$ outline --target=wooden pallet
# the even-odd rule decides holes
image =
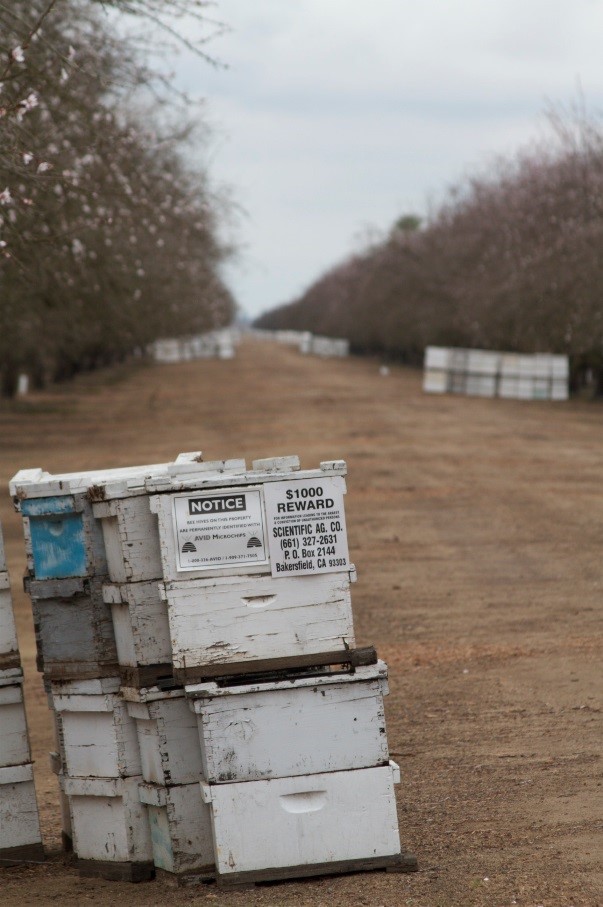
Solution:
[[[130,687],[139,689],[146,688],[157,687],[162,690],[168,690],[178,686],[174,676],[172,664],[152,664],[150,665],[142,665],[132,666],[120,665],[118,672],[124,687]]]
[[[155,877],[155,869],[153,863],[148,861],[142,862],[118,862],[81,859],[77,858],[75,862],[78,873],[81,877],[94,878],[100,878],[113,881],[125,881],[135,883],[149,881]]]
[[[19,651],[13,651],[5,654],[0,654],[0,675],[4,672],[11,671],[21,668],[21,661]]]
[[[63,682],[92,680],[119,676],[120,670],[119,666],[116,662],[106,663],[100,663],[95,661],[87,662],[74,662],[67,664],[56,663],[52,664],[45,663],[42,657],[37,656],[36,661],[37,670],[43,674],[44,688],[48,690],[51,682]]]
[[[201,885],[208,885],[214,883],[216,879],[215,867],[211,866],[203,869],[191,870],[179,873],[174,873],[161,869],[156,868],[155,872],[156,880],[170,887],[177,888],[189,888]]]
[[[27,845],[0,849],[0,868],[30,863],[34,864],[38,864],[45,861],[45,853],[42,843],[35,843]]]
[[[259,675],[266,675],[272,678],[276,675],[311,668],[327,668],[334,665],[347,665],[351,668],[376,664],[378,655],[373,646],[307,655],[266,659],[249,660],[241,662],[193,666],[180,669],[174,668],[174,679],[182,685],[220,678],[221,683],[244,675],[255,678]]]
[[[403,851],[397,855],[327,863],[275,868],[255,871],[217,875],[216,881],[219,888],[249,888],[254,887],[258,884],[330,875],[343,875],[357,872],[378,871],[405,873],[415,872],[419,869],[416,857],[411,853]]]

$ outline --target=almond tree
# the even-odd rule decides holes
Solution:
[[[183,164],[185,129],[176,134],[166,122],[152,122],[123,104],[124,88],[149,87],[150,75],[111,28],[99,4],[77,0],[17,2],[8,9],[0,2],[0,20],[5,66],[0,85],[0,214],[2,218],[0,240],[0,374],[4,392],[13,392],[18,372],[24,368],[41,382],[116,359],[163,333],[199,331],[230,321],[235,304],[219,277],[219,266],[228,251],[218,239],[219,205],[209,188],[206,175]],[[145,3],[114,3],[132,13],[143,14]],[[185,3],[163,3],[162,10],[184,11]],[[148,14],[156,19],[156,4],[146,4]],[[193,3],[199,13],[205,4]]]

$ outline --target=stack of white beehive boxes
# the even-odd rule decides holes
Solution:
[[[104,600],[103,588],[109,580],[101,525],[93,515],[88,489],[98,481],[121,478],[135,480],[137,469],[111,470],[92,473],[54,475],[38,470],[23,470],[12,479],[10,489],[23,520],[27,559],[26,588],[32,599],[39,668],[42,673],[55,725],[57,750],[50,757],[60,785],[64,843],[73,846],[80,872],[112,878],[137,880],[153,876],[152,850],[146,814],[137,794],[142,771],[135,726],[120,695],[121,680],[110,606]]]
[[[121,878],[145,878],[151,864],[177,878],[215,878],[227,884],[372,868],[413,869],[416,862],[400,849],[394,792],[399,770],[389,760],[383,708],[388,673],[373,651],[355,647],[349,585],[355,571],[349,560],[343,503],[345,463],[324,462],[318,470],[300,471],[297,457],[255,461],[250,471],[242,460],[202,463],[198,455],[183,455],[173,464],[61,479],[62,489],[87,486],[85,511],[103,536],[105,559],[94,580],[100,583],[102,602],[112,616],[114,672],[95,652],[95,678],[50,683],[60,739],[62,786],[68,799],[75,851],[84,870]],[[25,488],[22,473],[12,481],[23,512],[35,481]],[[111,857],[103,847],[112,827]]]
[[[496,397],[531,400],[568,400],[569,363],[567,356],[543,354],[525,355],[472,349],[431,347],[425,349],[423,391],[430,393],[452,393],[488,397]]]
[[[23,679],[14,619],[9,579],[4,553],[2,530],[0,526],[0,867],[25,862],[38,862],[44,859],[33,774],[33,770],[23,695]]]

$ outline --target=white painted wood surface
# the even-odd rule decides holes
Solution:
[[[400,854],[400,846],[394,789],[398,769],[391,764],[382,767],[280,779],[216,785],[201,784],[203,797],[211,806],[217,872],[222,875],[281,867],[292,867]]]
[[[117,778],[141,775],[141,764],[135,723],[128,713],[127,706],[116,693],[89,694],[57,692],[54,683],[52,689],[53,706],[59,726],[63,745],[66,770],[70,777]]]
[[[27,764],[0,768],[0,851],[32,844],[41,843],[41,837],[37,805],[33,777],[33,765]]]
[[[212,783],[247,781],[372,767],[388,763],[389,758],[383,702],[383,697],[387,690],[387,672],[384,663],[377,666],[361,668],[354,674],[343,674],[300,680],[212,690],[215,684],[196,685],[191,705],[197,716],[204,779]]]
[[[31,756],[23,693],[23,682],[17,684],[0,687],[0,767],[23,764],[31,762]]]
[[[98,492],[108,486],[115,487],[121,484],[126,491],[130,489],[132,494],[141,494],[147,478],[169,475],[172,468],[183,468],[186,463],[189,469],[202,458],[201,450],[179,454],[173,463],[149,464],[100,470],[53,474],[38,468],[19,471],[11,480],[9,484],[10,495],[14,498],[25,499],[80,493],[86,494],[90,491],[96,491],[98,495],[94,499],[99,501]]]
[[[120,862],[140,862],[151,861],[153,857],[150,831],[144,806],[140,802],[138,788],[141,777],[122,779],[95,779],[73,778],[65,776],[61,780],[69,802],[72,827],[74,852],[81,859]]]
[[[5,553],[2,526],[0,522],[0,573],[6,572],[7,569]]]
[[[142,690],[137,697],[137,691],[128,688],[123,690],[129,715],[135,722],[141,759],[141,772],[145,782],[163,785],[178,785],[198,782],[202,776],[201,752],[196,718],[190,709],[183,690],[179,691],[179,695],[158,693],[144,701],[146,691]]]
[[[155,484],[155,490],[163,492],[200,492],[215,489],[224,493],[244,489],[261,491],[263,485],[269,482],[306,479],[319,481],[327,475],[344,477],[348,471],[344,460],[322,462],[319,469],[300,471],[298,456],[286,457],[268,458],[254,461],[252,470],[235,475],[196,475],[175,477],[169,485]],[[174,528],[174,494],[162,493],[150,496],[150,509],[157,514],[163,577],[167,582],[176,582],[186,576],[187,581],[215,576],[239,575],[244,571],[248,575],[270,573],[270,564],[231,567],[219,565],[214,569],[206,567],[197,571],[188,569],[185,574],[177,569],[178,563],[177,541]],[[150,482],[147,486],[151,491],[154,486]]]
[[[107,568],[110,579],[115,583],[142,582],[162,578],[162,572],[156,516],[150,511],[148,495],[143,495],[93,504],[93,513],[101,522],[107,560]]]
[[[297,577],[281,577],[274,579],[269,576],[221,577],[199,581],[167,583],[165,587],[172,644],[174,668],[182,668],[315,654],[354,648],[355,644],[348,573]]]
[[[118,693],[120,688],[120,679],[117,675],[113,677],[106,677],[59,681],[52,681],[51,686],[51,691],[49,695],[49,707],[52,708],[52,695],[73,696],[79,696],[100,695]]]
[[[172,660],[172,653],[166,602],[161,597],[158,581],[139,583],[105,584],[103,588],[103,598],[111,609],[118,661],[119,665],[130,666],[160,664],[169,664]]]
[[[146,807],[150,830],[155,866],[171,873],[181,873],[197,870],[214,868],[214,856],[210,809],[202,799],[199,781],[195,783],[168,787],[143,783],[139,787],[140,800]]]
[[[433,369],[425,369],[423,377],[423,391],[427,393],[446,393],[448,388],[448,377],[446,372]]]
[[[8,572],[4,571],[0,573],[0,668],[2,668],[2,661],[13,656],[18,656],[18,643],[15,624]]]
[[[23,672],[21,667],[17,667],[13,668],[0,670],[0,687],[16,684],[21,682],[23,678]]]

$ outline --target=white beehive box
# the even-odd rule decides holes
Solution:
[[[551,400],[564,401],[569,399],[569,392],[567,378],[555,378],[552,380],[551,395]]]
[[[451,348],[449,351],[449,368],[452,372],[461,373],[465,373],[468,371],[469,355],[470,351],[462,348]]]
[[[212,576],[271,573],[270,535],[275,518],[273,513],[269,523],[266,499],[270,494],[269,485],[282,488],[285,483],[292,483],[291,488],[307,493],[312,485],[315,489],[329,488],[324,498],[333,493],[341,527],[341,538],[345,537],[345,519],[342,502],[345,491],[346,465],[344,461],[321,462],[319,470],[300,470],[298,456],[254,460],[251,471],[239,470],[239,474],[223,475],[195,473],[188,476],[181,474],[168,482],[160,480],[146,482],[147,490],[161,492],[150,497],[150,509],[157,514],[163,577],[168,582],[184,579],[191,580]],[[243,502],[242,512],[204,513],[205,506],[226,506]],[[200,512],[193,514],[194,507],[200,508]],[[315,537],[317,532],[314,528],[311,533]]]
[[[168,787],[143,783],[139,784],[139,796],[147,811],[155,867],[174,874],[199,873],[214,874],[214,857],[210,810],[202,798],[199,781],[195,783]]]
[[[0,573],[4,573],[7,569],[4,545],[2,527],[0,523]]]
[[[137,686],[148,686],[161,677],[170,677],[172,669],[172,654],[166,601],[161,597],[159,583],[155,581],[137,583],[103,584],[103,600],[111,609],[117,656],[121,675],[125,682]]]
[[[326,357],[345,357],[349,355],[349,340],[342,338],[332,338],[313,335],[311,339],[311,352],[315,355]]]
[[[467,376],[465,371],[461,370],[451,370],[449,374],[448,383],[448,389],[450,393],[459,394],[465,394],[467,385]]]
[[[169,489],[173,486],[180,486],[183,477],[202,477],[206,481],[211,481],[211,476],[219,480],[221,475],[245,471],[245,462],[240,460],[220,461],[204,463],[195,459],[193,454],[181,454],[175,462],[154,470],[148,468],[133,479],[97,482],[92,494],[97,499],[93,505],[93,513],[101,522],[110,579],[115,583],[142,582],[161,579],[163,575],[156,514],[150,511],[147,485]]]
[[[0,677],[6,676],[6,672],[12,672],[20,667],[20,660],[10,587],[9,574],[3,570],[0,574]]]
[[[149,509],[148,498],[145,494],[120,500],[102,502],[93,504],[94,515],[101,523],[107,559],[109,578],[116,583],[137,583],[161,578],[161,564],[156,523],[156,519]]]
[[[496,377],[484,374],[468,374],[466,377],[465,391],[466,395],[486,397],[494,397],[496,392]]]
[[[503,375],[499,381],[498,395],[502,398],[509,399],[513,399],[518,397],[519,383],[520,380],[518,376],[512,375]]]
[[[545,354],[537,354],[532,357],[531,370],[531,374],[534,379],[542,379],[547,380],[551,377],[552,365],[552,357]]]
[[[327,573],[311,576],[273,578],[269,576],[217,577],[201,580],[166,583],[166,591],[175,676],[180,679],[189,680],[229,673],[229,668],[245,663],[250,671],[276,669],[287,660],[298,659],[300,665],[314,663],[329,663],[329,656],[344,662],[346,652],[355,646],[348,573]]]
[[[446,393],[448,386],[448,373],[445,371],[440,371],[433,369],[425,370],[423,378],[423,391],[427,393]]]
[[[126,703],[122,701],[117,692],[104,692],[99,679],[96,683],[96,692],[88,692],[96,682],[64,684],[51,683],[51,693],[53,708],[57,717],[64,750],[65,766],[69,777],[118,778],[141,775],[141,762],[135,723],[128,713]],[[112,686],[119,685],[119,680],[114,680]]]
[[[532,379],[532,399],[543,400],[547,400],[551,398],[551,380],[547,377],[534,376]]]
[[[99,875],[107,878],[128,879],[134,881],[151,878],[153,873],[153,852],[149,826],[144,806],[140,802],[138,788],[141,778],[102,779],[74,778],[63,776],[61,782],[69,801],[73,839],[73,848],[78,860],[78,869],[82,875]]]
[[[486,376],[495,376],[499,368],[499,355],[494,352],[476,349],[466,351],[466,367],[468,372],[473,375]]]
[[[123,688],[122,692],[129,715],[135,721],[141,759],[141,772],[145,782],[162,785],[181,785],[199,781],[202,776],[202,767],[200,746],[195,715],[191,711],[182,689],[169,691]]]
[[[110,608],[102,599],[102,579],[66,578],[57,580],[26,580],[26,588],[32,599],[37,648],[37,667],[49,678],[55,679],[82,678],[117,675],[117,654]]]
[[[22,681],[18,683],[4,684],[0,683],[0,768],[28,763],[31,761],[31,756],[26,717],[23,693],[23,685]]]
[[[210,803],[218,878],[229,882],[251,879],[295,877],[301,875],[353,870],[357,862],[365,862],[367,868],[400,853],[394,784],[399,778],[398,767],[391,763],[381,767],[297,777],[218,785],[201,784],[204,799]]]
[[[23,861],[40,861],[44,859],[33,775],[33,765],[29,764],[0,767],[0,865],[6,866]]]
[[[387,669],[383,661],[374,666],[358,668],[354,673],[344,673],[275,682],[248,684],[223,688],[212,682],[186,688],[197,717],[202,761],[202,777],[210,783],[246,781],[366,768],[387,764],[389,757],[384,714],[383,697],[387,692]]]
[[[447,371],[450,364],[450,352],[448,348],[429,346],[425,349],[424,360],[424,366],[426,370],[436,370]]]
[[[503,378],[509,377],[510,378],[518,378],[522,371],[523,357],[518,354],[512,353],[502,353],[500,361],[500,371]]]

